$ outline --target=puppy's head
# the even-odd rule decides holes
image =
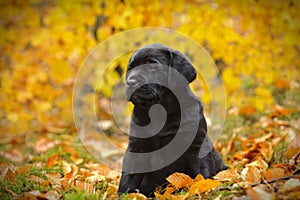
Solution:
[[[191,82],[196,78],[196,72],[194,68],[187,58],[180,52],[160,44],[152,44],[144,47],[134,52],[132,56],[129,61],[127,70],[126,75],[126,91],[127,99],[137,105],[146,107],[161,101],[165,90],[165,86],[172,87],[176,85],[184,84],[177,81],[176,82],[176,78],[173,78],[170,68],[177,70],[186,80],[187,84]]]

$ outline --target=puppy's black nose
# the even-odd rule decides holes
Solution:
[[[127,80],[127,84],[129,87],[133,87],[133,89],[136,85],[137,87],[138,81],[136,79],[132,78]]]

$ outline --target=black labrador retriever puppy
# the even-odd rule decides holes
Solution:
[[[134,192],[139,192],[151,197],[157,186],[163,186],[166,182],[166,177],[176,172],[182,172],[194,178],[197,174],[201,174],[206,178],[214,176],[218,172],[227,168],[213,146],[207,135],[207,125],[203,113],[203,109],[201,103],[198,98],[194,96],[190,89],[189,85],[196,77],[196,71],[188,59],[180,52],[160,44],[150,44],[136,51],[129,60],[126,76],[126,91],[127,99],[134,104],[130,129],[129,144],[123,162],[122,175],[119,188],[119,194]]]

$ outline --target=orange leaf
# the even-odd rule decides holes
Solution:
[[[131,193],[125,196],[129,199],[146,200],[147,198],[147,197],[140,193]]]
[[[163,195],[158,193],[159,192],[154,192],[155,197],[159,199],[160,200],[168,199]]]
[[[75,178],[77,174],[78,170],[78,167],[74,165],[69,165],[69,166],[65,168],[65,171],[63,166],[63,171],[64,171],[68,172],[64,174],[64,177],[61,181],[61,183],[64,189],[68,189],[72,187],[73,186],[75,182]]]
[[[284,169],[280,168],[274,168],[270,169],[266,170],[268,171],[262,172],[262,174],[263,178],[268,181],[274,179],[280,178],[286,176],[285,171],[284,173]]]
[[[187,175],[183,173],[179,173],[177,172],[173,174],[166,178],[166,180],[170,183],[176,188],[178,189],[186,187],[190,185],[193,181],[190,176]]]
[[[238,178],[239,176],[239,174],[233,169],[229,169],[222,171],[218,173],[213,177],[215,180],[222,181],[229,181],[235,178]]]
[[[168,195],[172,194],[175,190],[176,189],[171,186],[167,186],[169,187],[166,187],[166,189],[164,193],[164,195]]]
[[[245,166],[252,166],[257,167],[263,169],[267,169],[268,165],[261,157],[258,157],[257,159],[250,163]]]
[[[82,191],[85,191],[89,194],[91,194],[95,192],[95,188],[93,184],[81,181],[76,181],[76,185],[75,183],[76,188]]]
[[[247,182],[251,184],[255,183],[259,183],[261,180],[261,174],[259,169],[253,166],[249,166],[245,168],[244,168],[241,173],[242,174],[242,178]]]
[[[204,179],[206,180],[201,180],[196,182],[192,184],[189,190],[190,194],[190,195],[199,194],[210,190],[214,188],[215,188],[221,184],[220,182],[214,180],[208,179]]]
[[[297,135],[290,143],[287,148],[286,153],[285,153],[287,158],[289,159],[291,158],[300,151],[300,134],[297,134]]]
[[[61,159],[61,155],[62,154],[58,153],[54,155],[49,158],[48,159],[47,163],[47,167],[51,167],[56,164],[59,164]]]
[[[251,106],[246,106],[242,107],[239,111],[239,115],[253,115],[253,114],[255,111],[255,109]]]
[[[290,84],[286,81],[281,79],[277,79],[274,84],[274,86],[278,89],[290,89]]]
[[[270,161],[272,157],[273,152],[273,148],[271,144],[272,143],[263,142],[265,143],[260,143],[259,146],[259,151],[260,153],[266,161]]]
[[[195,179],[195,181],[197,181],[204,180],[204,178],[202,174],[198,174]]]

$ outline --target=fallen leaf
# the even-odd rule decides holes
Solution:
[[[129,199],[136,200],[145,200],[148,198],[146,196],[140,193],[131,193],[125,196]]]
[[[240,109],[239,110],[239,115],[248,115],[249,116],[254,114],[255,112],[255,108],[251,106],[245,106]]]
[[[258,145],[258,149],[260,153],[267,162],[269,162],[271,160],[273,153],[273,148],[271,144],[267,142],[263,142],[265,143],[259,143]]]
[[[50,149],[59,143],[57,142],[59,141],[53,141],[47,138],[42,138],[36,143],[34,148],[37,153],[41,153],[46,151]]]
[[[13,182],[16,182],[17,181],[16,177],[16,173],[15,173],[14,169],[8,166],[7,167],[6,166],[2,172],[1,170],[1,177],[5,180]]]
[[[95,188],[93,184],[82,181],[76,181],[75,183],[75,187],[80,190],[83,191],[88,192],[86,193],[91,194],[95,192]]]
[[[276,104],[273,108],[273,112],[275,116],[286,116],[290,114],[291,112],[291,110],[287,109],[280,105]]]
[[[171,195],[175,190],[175,188],[171,186],[167,186],[165,190],[164,195]]]
[[[48,191],[45,195],[46,199],[53,200],[59,200],[60,198],[60,194],[55,190],[52,190]]]
[[[251,199],[256,200],[274,200],[275,198],[275,194],[266,192],[265,190],[265,186],[263,186],[259,185],[259,186],[254,187],[246,190],[247,195],[251,197]]]
[[[196,182],[192,184],[189,190],[190,195],[193,195],[202,193],[210,190],[214,188],[215,188],[221,184],[220,182],[210,179],[204,179],[206,180],[201,180]]]
[[[285,153],[286,157],[289,159],[291,158],[300,151],[300,134],[297,134],[295,138],[292,140],[291,141],[287,147],[287,149]]]
[[[193,181],[190,176],[187,175],[183,173],[179,173],[177,172],[167,177],[166,180],[170,183],[176,188],[179,189],[189,186]]]
[[[22,163],[25,159],[23,155],[20,151],[16,149],[11,149],[13,150],[6,151],[2,151],[0,152],[0,156],[2,156],[8,160],[9,160],[15,163]]]
[[[46,174],[46,176],[49,182],[52,186],[56,188],[60,188],[61,186],[61,176],[62,178],[61,174],[60,174],[56,172],[50,172]]]
[[[195,178],[194,182],[195,181],[205,180],[204,179],[204,178],[202,174],[198,174]]]
[[[64,189],[68,189],[72,187],[75,183],[75,178],[77,174],[78,170],[78,167],[74,165],[69,165],[69,167],[64,169],[66,170],[65,171],[63,179],[62,178],[61,183]],[[70,166],[70,170],[69,168]]]
[[[48,158],[47,163],[47,167],[51,167],[57,164],[60,164],[61,156],[61,155],[62,154],[58,153],[56,154],[55,154]]]
[[[256,138],[254,140],[255,143],[261,143],[265,142],[269,139],[273,138],[274,134],[275,136],[274,132],[270,132],[270,133],[263,135],[262,137]]]
[[[247,166],[249,167],[244,168],[241,173],[242,177],[243,180],[251,184],[257,183],[261,182],[261,175],[260,171],[257,167],[251,166]]]
[[[266,169],[268,168],[268,164],[260,157],[257,157],[259,158],[255,158],[257,159],[245,165],[248,166],[252,166],[260,168],[265,170]]]
[[[237,179],[239,178],[239,174],[233,169],[229,169],[222,171],[218,173],[213,177],[215,180],[222,181],[231,181],[233,179]]]
[[[298,179],[292,178],[287,181],[285,183],[280,189],[279,191],[281,192],[285,192],[298,191],[300,190],[300,181]]]
[[[264,171],[261,173],[263,178],[268,181],[271,180],[280,178],[286,176],[285,171],[284,173],[284,169],[280,168],[273,168],[269,169],[265,171]]]
[[[118,195],[117,192],[118,190],[118,186],[111,184],[110,183],[106,190],[104,194],[102,199],[118,199]]]

